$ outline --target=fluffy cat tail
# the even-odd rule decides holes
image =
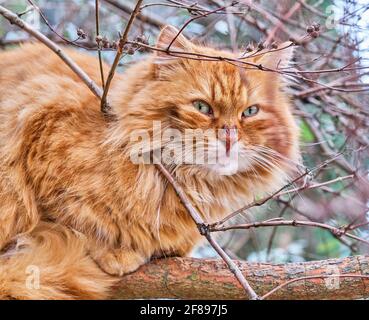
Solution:
[[[47,223],[41,223],[31,234],[21,235],[0,252],[0,299],[103,299],[109,296],[110,290],[117,280],[101,271],[95,263],[87,254],[85,242],[82,236],[64,227]]]

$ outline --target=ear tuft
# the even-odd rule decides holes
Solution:
[[[172,26],[168,25],[161,30],[157,40],[156,47],[160,49],[167,49],[170,44],[170,49],[176,51],[190,51],[192,47],[191,42],[188,40],[181,34],[178,35],[179,31],[179,30]],[[158,55],[167,55],[163,52],[158,52]],[[174,41],[172,40],[175,39]]]

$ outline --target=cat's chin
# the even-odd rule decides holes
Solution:
[[[235,175],[246,170],[242,170],[237,164],[204,164],[202,165],[187,165],[181,166],[176,170],[177,174],[185,176],[195,176],[205,178],[218,178]]]
[[[240,170],[240,169],[237,163],[231,163],[227,164],[216,164],[208,165],[206,166],[208,170],[212,173],[223,176],[229,176],[237,174]]]

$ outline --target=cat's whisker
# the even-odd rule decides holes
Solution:
[[[259,153],[255,153],[254,156],[254,160],[262,167],[270,173],[272,174],[275,172],[274,171],[279,173],[282,177],[285,177],[284,180],[289,180],[290,178],[287,172],[283,171],[276,163],[272,162]]]
[[[286,179],[285,178],[286,182],[285,181],[286,188],[289,184],[293,189],[298,189],[296,183],[291,183],[291,181],[293,181],[292,177],[288,175],[289,174],[283,171],[279,172],[284,175]],[[298,190],[296,192],[299,198],[300,197],[302,200],[303,198]],[[287,195],[290,197],[290,194]]]
[[[262,152],[274,157],[285,161],[296,166],[301,166],[301,164],[283,155],[275,150],[265,146],[257,145],[253,145],[252,148],[253,149],[256,151]]]
[[[24,274],[23,265],[31,263],[54,275],[56,279],[45,277],[41,291],[31,290],[25,295],[57,298],[52,291],[64,291],[67,298],[81,291],[82,296],[104,298],[113,282],[99,284],[99,278],[113,275],[118,277],[135,270],[154,255],[187,254],[201,236],[192,220],[179,196],[181,192],[172,181],[175,180],[206,223],[220,221],[228,213],[255,197],[278,189],[283,181],[289,179],[288,173],[295,162],[267,146],[248,146],[246,136],[253,141],[263,141],[278,149],[283,146],[291,157],[298,157],[297,128],[293,121],[289,100],[279,85],[279,73],[269,73],[273,78],[261,76],[263,70],[243,70],[224,61],[205,63],[204,59],[169,58],[167,48],[172,45],[180,52],[196,51],[195,54],[204,57],[218,51],[190,42],[173,27],[164,27],[158,38],[155,54],[127,69],[123,76],[117,74],[108,94],[109,106],[109,119],[102,115],[98,100],[92,100],[83,84],[76,83],[67,66],[63,67],[55,54],[48,55],[46,49],[33,44],[9,55],[0,53],[0,70],[8,76],[0,78],[0,152],[0,192],[3,198],[1,204],[0,242],[11,240],[20,232],[35,236],[38,226],[56,232],[59,227],[69,231],[73,228],[84,235],[83,244],[77,239],[64,247],[65,236],[55,235],[59,239],[54,246],[51,236],[47,238],[48,253],[36,240],[30,261],[27,255],[5,261],[6,270],[18,269],[14,274]],[[276,50],[264,56],[260,63],[270,69],[276,69],[282,60],[290,60],[290,54]],[[0,272],[0,283],[5,283],[5,296],[14,296],[11,288],[15,283],[24,296],[24,280],[12,276],[10,286]],[[86,67],[93,79],[100,75],[93,72],[94,58],[76,52],[75,56],[82,68]],[[241,133],[235,143],[233,137],[233,127],[238,127]],[[231,56],[236,53],[220,51],[219,56]],[[277,140],[277,136],[289,136],[291,141]],[[225,129],[221,138],[219,128]],[[244,287],[246,280],[239,277]],[[4,297],[2,284],[0,297]]]
[[[263,159],[256,156],[254,156],[253,160],[262,168],[268,172],[268,173],[273,174],[274,172],[274,170],[272,170],[277,168],[272,167],[271,163],[268,162]]]

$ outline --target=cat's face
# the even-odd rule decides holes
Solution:
[[[241,66],[226,62],[186,59],[168,57],[164,52],[156,55],[156,79],[151,89],[156,95],[155,120],[161,120],[164,128],[174,128],[182,133],[182,142],[177,141],[176,146],[183,151],[176,155],[177,166],[191,166],[192,172],[205,170],[211,174],[231,175],[243,172],[258,175],[266,175],[271,171],[279,170],[284,171],[298,158],[298,134],[287,99],[282,91],[282,79],[275,73],[248,69]],[[192,52],[212,56],[236,57],[239,55],[196,46],[183,37],[179,36],[172,46],[172,50]],[[286,64],[291,55],[291,50],[287,49],[243,60],[265,65],[271,68]],[[158,48],[166,48],[178,31],[168,26],[162,31],[158,41]],[[205,149],[205,157],[202,162],[186,162],[182,160],[191,152],[201,148]],[[197,130],[195,136],[183,134],[190,129]],[[194,143],[194,147],[184,148],[186,142]],[[203,132],[205,139],[200,138]],[[208,133],[215,132],[214,136]],[[202,57],[193,56],[198,59]]]

